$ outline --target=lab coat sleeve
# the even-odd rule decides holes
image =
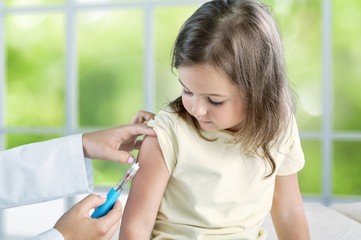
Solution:
[[[82,134],[69,136],[55,139],[21,146],[0,152],[0,209],[18,206],[28,204],[37,203],[89,192],[93,190],[93,176],[91,160],[84,158],[82,143]]]
[[[62,234],[54,228],[47,231],[37,235],[31,238],[27,239],[28,240],[64,240],[64,238]]]

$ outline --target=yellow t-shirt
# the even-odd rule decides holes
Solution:
[[[204,132],[204,136],[218,140],[210,142],[199,137],[193,128],[176,114],[165,111],[161,111],[148,125],[153,127],[157,134],[158,139],[167,167],[171,175],[162,200],[152,234],[152,239],[205,239],[209,240],[238,239],[266,239],[267,232],[260,227],[271,208],[275,182],[275,175],[288,175],[298,172],[304,166],[304,157],[299,138],[296,122],[289,124],[290,128],[284,138],[279,140],[282,144],[271,152],[276,162],[276,173],[270,177],[264,178],[268,173],[269,165],[262,158],[241,153],[240,146],[226,143],[233,137],[230,133],[223,131]]]

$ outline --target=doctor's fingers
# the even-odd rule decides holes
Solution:
[[[130,122],[130,123],[134,124],[135,123],[143,123],[152,119],[154,119],[155,114],[154,113],[141,110],[137,112],[136,115],[134,115]]]
[[[140,135],[147,135],[156,136],[154,129],[144,124],[139,123],[137,124],[132,124],[119,126],[117,130],[117,138],[122,140],[122,142],[124,141],[128,141],[133,139]]]
[[[75,204],[73,208],[77,210],[83,214],[88,216],[90,210],[95,208],[103,204],[106,200],[105,198],[98,195],[93,194],[89,194],[89,195],[80,201],[76,204]]]
[[[117,200],[113,207],[106,215],[102,217],[97,219],[97,221],[100,225],[105,231],[109,231],[115,227],[113,226],[118,226],[119,223],[122,216],[122,205],[120,201],[118,200]]]
[[[116,231],[120,229],[120,221],[118,221],[113,225],[111,226],[104,224],[102,218],[98,219],[97,219],[93,222],[92,229],[94,237],[93,239],[102,240],[111,240],[114,235]]]

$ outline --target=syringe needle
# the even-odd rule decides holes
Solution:
[[[95,209],[95,210],[91,216],[93,218],[99,218],[107,214],[112,208],[115,203],[119,197],[121,192],[125,187],[130,180],[134,177],[139,168],[139,162],[137,162],[132,165],[128,170],[115,187],[110,189],[107,195],[107,198],[105,203]]]

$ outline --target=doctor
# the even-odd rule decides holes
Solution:
[[[134,157],[128,152],[134,149],[139,149],[141,141],[136,138],[142,134],[155,136],[155,132],[142,123],[154,117],[153,113],[140,111],[133,118],[130,124],[94,132],[74,135],[46,141],[21,146],[0,152],[0,209],[14,207],[22,205],[42,202],[92,191],[93,187],[93,177],[91,161],[87,158],[109,160],[121,163],[134,163]],[[105,202],[105,198],[96,195],[90,194],[67,212],[60,218],[52,229],[33,238],[38,239],[110,239],[118,227],[122,212],[122,204],[118,201],[107,215],[98,219],[89,218],[89,211]]]

